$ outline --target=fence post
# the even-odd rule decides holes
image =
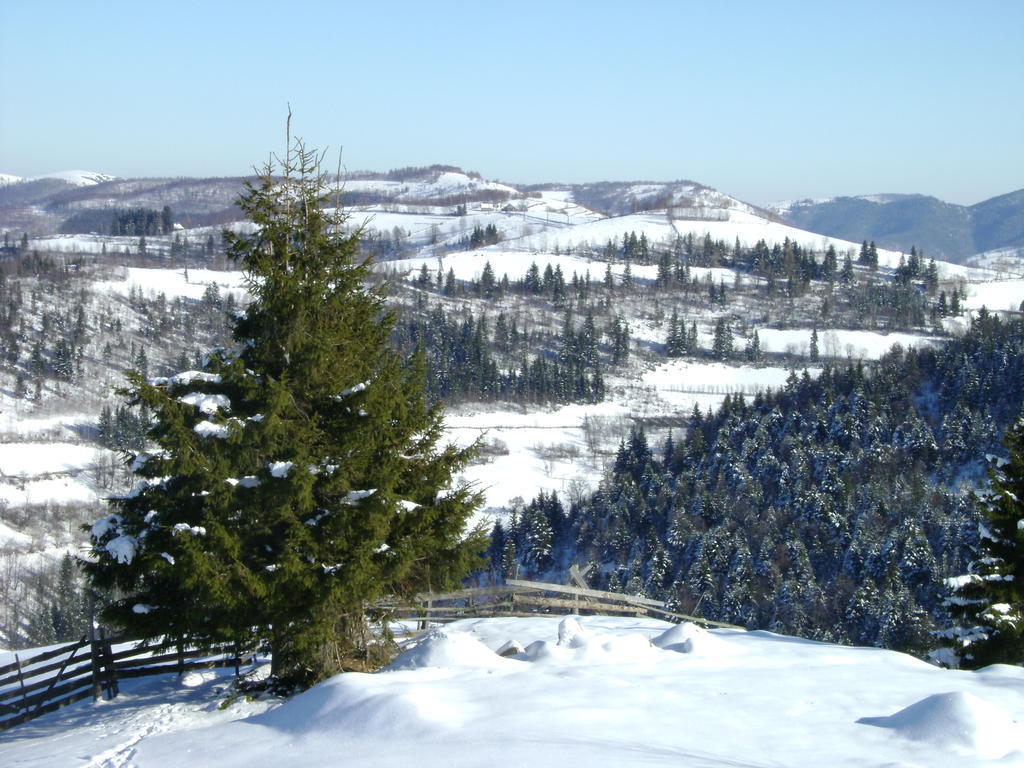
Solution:
[[[15,657],[15,661],[17,665],[17,670],[18,678],[22,694],[22,709],[26,712],[28,711],[27,698],[27,694],[25,690],[25,685],[19,656],[16,652]]]
[[[92,681],[92,692],[94,700],[98,700],[102,697],[101,672],[99,660],[99,649],[96,634],[95,605],[96,594],[90,589],[88,593],[89,631],[88,639],[90,644],[90,665]]]
[[[422,630],[426,630],[428,627],[428,620],[430,615],[429,610],[432,606],[432,600],[428,598],[425,602],[425,609],[427,609],[423,611],[425,617],[423,621],[419,622],[417,629]]]
[[[90,641],[90,663],[92,679],[92,691],[94,700],[99,700],[103,695],[103,688],[101,680],[102,671],[100,661],[100,645],[94,634]]]
[[[105,639],[103,645],[103,659],[106,670],[106,677],[108,698],[113,700],[119,693],[119,686],[117,680],[112,650],[112,646],[110,641]]]

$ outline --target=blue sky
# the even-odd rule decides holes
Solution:
[[[316,146],[343,149],[343,163],[351,170],[448,163],[509,182],[693,179],[757,204],[785,198],[916,191],[958,203],[971,203],[1024,187],[1024,2],[724,2],[444,2],[266,2],[146,3],[0,0],[0,172],[25,175],[84,168],[124,176],[238,175],[282,148],[287,104],[292,104],[294,131]]]

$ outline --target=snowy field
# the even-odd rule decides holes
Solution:
[[[527,412],[497,405],[464,406],[449,410],[445,420],[447,428],[444,438],[464,447],[480,439],[484,448],[482,459],[465,470],[460,476],[462,480],[473,484],[485,494],[484,509],[473,522],[492,522],[490,509],[508,506],[518,496],[528,503],[540,490],[557,492],[563,501],[586,488],[595,486],[602,475],[608,457],[603,453],[596,456],[590,451],[587,434],[588,424],[595,430],[607,423],[629,419],[630,411],[626,405],[610,401],[592,405],[575,404],[552,408],[532,408]],[[615,449],[616,445],[601,444],[602,451]]]
[[[692,395],[707,395],[712,398],[714,407],[719,406],[727,393],[741,393],[748,395],[771,388],[778,389],[783,387],[791,372],[789,368],[771,367],[731,366],[723,363],[700,363],[684,360],[674,360],[659,365],[644,374],[643,381],[654,387],[660,397],[669,401],[677,412],[688,414],[695,403],[707,411],[707,405],[694,399]],[[808,369],[812,376],[820,373],[820,369]]]
[[[770,246],[777,243],[781,245],[786,239],[815,250],[823,250],[832,244],[840,254],[850,250],[859,251],[860,244],[810,232],[769,220],[748,211],[730,209],[727,221],[672,219],[664,212],[649,212],[609,218],[579,225],[553,232],[547,232],[523,238],[516,243],[517,247],[533,250],[552,250],[557,246],[560,250],[587,245],[601,247],[610,239],[621,244],[622,235],[635,231],[639,237],[642,232],[653,243],[672,243],[677,236],[691,235],[701,239],[707,234],[715,241],[721,240],[731,245],[738,239],[742,245],[752,246],[762,239]],[[879,264],[895,266],[899,263],[899,252],[879,249]]]
[[[83,702],[0,734],[0,763],[8,768],[47,768],[54,766],[172,768],[251,766],[472,768],[622,767],[765,768],[970,768],[1024,766],[1024,668],[998,665],[976,672],[942,670],[897,652],[838,646],[760,632],[702,629],[647,619],[592,617],[465,620],[431,632],[379,674],[348,673],[331,679],[284,703],[232,701],[223,709],[229,677],[213,672],[123,682],[121,696],[110,702]],[[494,653],[511,640],[524,650],[506,659]]]
[[[883,333],[861,330],[819,329],[818,336],[819,354],[824,358],[843,358],[877,360],[897,344],[905,348],[927,346],[935,343],[935,339],[907,333]],[[764,329],[758,329],[759,342],[762,350],[768,352],[807,355],[810,347],[812,331],[808,329]]]
[[[0,415],[0,503],[13,507],[23,507],[38,504],[68,504],[96,502],[102,495],[97,489],[90,471],[98,462],[109,462],[113,453],[94,444],[82,442],[77,430],[95,425],[95,416],[76,412],[34,418],[25,416],[8,405]],[[24,549],[28,543],[23,537],[8,535],[0,528],[0,548],[15,544],[17,549]]]
[[[727,394],[742,392],[746,394],[784,386],[791,369],[779,367],[730,366],[722,363],[673,360],[649,368],[633,378],[611,377],[606,381],[608,396],[604,403],[522,408],[497,404],[468,404],[451,408],[446,413],[446,438],[464,447],[481,438],[484,449],[482,459],[462,472],[461,478],[485,492],[484,510],[476,520],[491,521],[494,508],[507,507],[517,496],[528,502],[540,491],[556,491],[564,502],[598,484],[617,448],[619,437],[626,435],[637,419],[688,416],[695,405],[705,412],[718,409]],[[652,444],[657,446],[668,429],[647,430]],[[821,369],[812,367],[810,373],[817,376]]]
[[[543,273],[549,264],[553,269],[560,268],[567,283],[574,273],[582,278],[589,273],[592,282],[598,283],[602,281],[609,266],[616,281],[621,283],[625,276],[625,263],[620,260],[611,262],[598,258],[589,258],[563,253],[520,251],[489,247],[483,249],[454,252],[444,255],[440,262],[443,275],[450,269],[458,280],[479,280],[488,262],[499,280],[506,274],[510,280],[522,280],[533,264]],[[381,263],[383,267],[403,273],[408,280],[414,280],[419,276],[422,266],[426,266],[431,277],[436,279],[439,260],[435,257],[416,257]],[[738,277],[734,270],[725,268],[690,267],[691,276],[702,283],[709,278],[715,283],[724,282],[727,287],[732,288],[738,278],[743,285],[757,279],[742,274]],[[633,280],[640,284],[653,284],[657,277],[657,265],[632,264],[630,270]]]
[[[98,292],[107,292],[127,296],[133,290],[141,290],[144,296],[154,296],[162,292],[170,299],[178,296],[194,299],[201,299],[210,285],[216,284],[222,296],[230,292],[242,294],[246,291],[242,271],[220,271],[201,269],[178,270],[168,269],[136,268],[121,268],[121,278],[97,283],[94,289]]]
[[[966,285],[967,297],[962,303],[964,307],[971,309],[980,309],[983,305],[990,310],[1001,311],[1020,311],[1024,300],[1024,279],[1008,279],[983,282],[973,282]]]

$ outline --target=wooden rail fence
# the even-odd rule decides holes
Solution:
[[[173,641],[142,641],[119,638],[90,640],[86,638],[24,658],[16,653],[14,662],[0,666],[0,732],[86,698],[114,698],[118,693],[118,680],[199,669],[233,667],[238,675],[241,667],[254,662],[255,654],[230,645],[201,649],[182,646]],[[412,603],[385,603],[378,606],[389,611],[394,618],[415,621],[421,631],[433,624],[478,617],[519,617],[561,613],[637,616],[651,616],[672,621],[689,621],[708,626],[734,628],[740,627],[668,610],[663,602],[642,597],[587,588],[579,570],[574,566],[570,573],[574,586],[507,578],[503,585],[469,588],[446,593],[420,593]]]
[[[90,641],[84,637],[77,641],[25,658],[16,653],[14,662],[0,666],[0,732],[86,698],[112,698],[118,694],[118,681],[123,679],[217,667],[234,667],[237,671],[255,655],[250,652],[241,652],[231,645],[202,650],[180,646],[174,642],[135,641],[124,638],[113,638]]]
[[[564,585],[507,578],[504,585],[471,588],[445,593],[420,593],[412,604],[389,606],[396,617],[418,622],[419,629],[426,629],[430,623],[444,623],[467,618],[490,617],[521,617],[549,613],[566,613],[636,616],[650,616],[671,621],[688,621],[707,626],[740,629],[735,625],[706,619],[668,610],[664,602],[643,597],[592,589],[584,586]]]

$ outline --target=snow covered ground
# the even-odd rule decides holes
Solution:
[[[790,368],[742,366],[687,360],[671,360],[635,373],[634,377],[608,377],[608,398],[601,403],[521,408],[499,404],[467,404],[451,408],[446,412],[447,438],[463,446],[481,438],[484,448],[481,460],[465,470],[460,476],[485,492],[484,510],[476,520],[490,521],[495,508],[508,507],[517,496],[528,502],[540,491],[556,491],[564,502],[587,489],[597,486],[618,446],[618,440],[640,419],[688,416],[696,404],[704,412],[717,409],[727,395],[741,392],[750,395],[766,389],[783,387],[790,373]],[[655,446],[668,428],[647,432]],[[812,367],[810,373],[817,376],[821,369]]]
[[[977,254],[966,260],[966,264],[972,267],[987,269],[995,272],[1001,277],[1015,276],[1024,278],[1024,247],[1006,247]]]
[[[983,305],[990,310],[1001,311],[1019,311],[1024,303],[1024,279],[1008,279],[1004,280],[992,280],[984,282],[972,282],[967,285],[967,297],[962,303],[964,307],[972,309],[980,309]]]
[[[419,768],[608,766],[872,768],[966,768],[1024,766],[1024,668],[998,665],[976,672],[942,670],[897,652],[817,643],[769,633],[703,629],[648,619],[593,617],[465,620],[432,632],[379,673],[339,675],[284,703],[233,701],[223,708],[229,678],[212,672],[125,682],[120,697],[110,702],[81,703],[0,734],[0,764],[12,768],[63,766],[165,768],[204,766],[415,766]],[[511,640],[526,650],[506,659],[494,653]]]
[[[541,491],[556,491],[564,501],[588,487],[594,487],[601,477],[608,458],[603,452],[617,445],[600,444],[602,453],[595,455],[588,440],[588,430],[600,430],[605,424],[629,418],[630,410],[625,404],[609,400],[595,405],[568,405],[551,408],[532,408],[527,411],[493,405],[463,406],[449,411],[446,417],[446,439],[465,447],[480,438],[484,447],[482,459],[466,469],[460,476],[462,480],[473,484],[486,495],[483,510],[473,522],[493,522],[491,509],[508,506],[517,496],[528,502]]]
[[[864,330],[820,329],[818,333],[819,354],[824,358],[843,358],[877,360],[897,344],[905,348],[925,346],[935,343],[935,339],[909,333],[882,333]],[[774,329],[767,328],[758,330],[761,349],[766,352],[808,355],[812,333],[811,329]]]
[[[55,179],[64,181],[75,186],[89,186],[113,180],[117,177],[95,171],[73,170],[49,173],[31,177],[22,177],[9,174],[0,173],[0,184],[9,184],[46,179]]]
[[[832,244],[840,254],[852,250],[856,253],[861,244],[806,231],[770,220],[746,210],[730,209],[726,221],[669,218],[667,212],[654,211],[609,218],[582,224],[552,232],[546,232],[519,239],[515,247],[531,250],[552,250],[557,246],[561,250],[587,245],[600,248],[609,240],[621,244],[622,235],[635,231],[638,237],[643,232],[652,243],[672,243],[677,236],[692,235],[701,240],[706,234],[716,241],[721,240],[731,245],[737,239],[743,244],[752,246],[762,239],[770,245],[783,243],[786,239],[815,250],[823,250]],[[879,249],[879,264],[895,266],[899,263],[899,252]]]
[[[240,296],[245,290],[242,271],[219,271],[203,269],[183,269],[121,268],[121,273],[116,279],[95,284],[94,290],[98,292],[108,292],[127,296],[132,289],[139,290],[148,296],[164,293],[169,299],[179,296],[200,300],[211,284],[217,284],[222,296],[232,291]]]
[[[98,465],[119,461],[114,453],[82,440],[79,431],[95,425],[96,415],[73,411],[47,416],[30,416],[11,406],[4,400],[5,409],[0,413],[0,503],[14,508],[45,504],[76,504],[97,502],[105,493],[97,487],[93,470]],[[47,542],[34,542],[6,525],[0,528],[0,549],[9,548],[21,551],[48,546]]]

